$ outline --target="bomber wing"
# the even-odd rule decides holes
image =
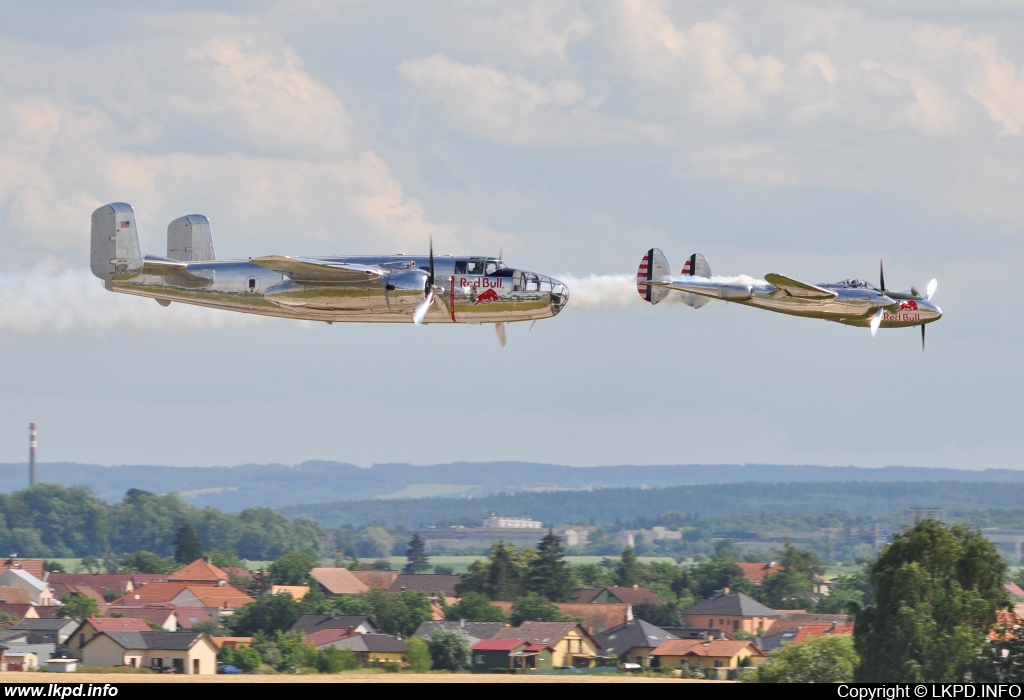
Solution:
[[[212,277],[194,274],[188,270],[189,262],[146,255],[143,259],[141,274],[157,275],[169,279],[175,279],[189,283],[197,283],[207,285],[211,283]]]
[[[785,295],[805,299],[834,299],[839,295],[834,291],[810,284],[797,281],[775,273],[765,274],[765,280]],[[773,296],[781,296],[778,294],[773,292]]]
[[[284,256],[263,256],[251,259],[252,263],[284,275],[296,282],[336,282],[377,281],[385,272],[379,267]]]

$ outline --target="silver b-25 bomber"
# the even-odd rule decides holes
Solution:
[[[273,255],[240,260],[216,260],[209,219],[201,215],[180,216],[167,227],[167,258],[141,254],[134,211],[129,204],[113,203],[101,207],[92,214],[91,269],[109,291],[154,298],[162,306],[177,302],[253,314],[327,322],[495,323],[501,345],[505,342],[505,322],[542,320],[559,314],[569,300],[566,285],[551,277],[508,267],[498,258],[478,256],[433,256],[432,245],[428,256],[401,255],[326,257],[292,257]]]
[[[941,318],[941,309],[931,301],[937,287],[937,280],[931,279],[923,296],[915,288],[898,292],[885,289],[884,274],[880,266],[880,286],[876,287],[864,280],[851,279],[835,283],[809,284],[772,273],[759,280],[744,276],[730,278],[712,277],[710,266],[702,254],[692,254],[678,276],[672,276],[666,256],[657,248],[649,250],[640,263],[637,275],[637,288],[641,296],[652,304],[658,304],[673,290],[681,293],[682,301],[692,307],[701,308],[712,298],[791,315],[827,320],[853,326],[870,328],[873,337],[879,327],[892,328],[921,326],[922,350],[925,337],[925,325]]]

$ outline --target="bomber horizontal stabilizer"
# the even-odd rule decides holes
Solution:
[[[775,287],[787,296],[805,299],[834,299],[838,296],[836,292],[831,290],[820,287],[810,284],[797,281],[775,273],[770,273],[765,276],[765,280],[770,284]],[[774,292],[772,296],[777,296]]]
[[[338,283],[364,281],[377,281],[385,272],[379,267],[284,256],[263,256],[251,259],[253,264],[272,270],[288,277],[296,282]]]
[[[143,259],[141,274],[161,276],[167,279],[172,278],[192,284],[198,283],[204,285],[209,285],[213,278],[194,274],[188,270],[189,262],[146,255]]]

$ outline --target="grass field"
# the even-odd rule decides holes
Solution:
[[[351,672],[329,675],[316,674],[306,675],[285,674],[275,675],[189,675],[80,673],[68,674],[38,672],[20,673],[2,672],[0,676],[0,684],[37,683],[85,683],[101,685],[105,683],[123,684],[134,683],[184,684],[207,683],[374,683],[564,683],[658,683],[675,682],[723,683],[720,681],[696,681],[668,678],[609,675],[555,675],[537,676],[525,675],[426,673],[421,674],[407,673],[398,674]]]

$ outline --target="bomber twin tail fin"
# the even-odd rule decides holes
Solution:
[[[206,216],[193,214],[180,217],[169,224],[167,231],[167,258],[180,261],[191,262],[216,260],[210,222]]]
[[[94,274],[106,283],[116,280],[130,279],[138,275],[143,267],[143,262],[133,207],[125,203],[113,203],[102,206],[92,213],[90,266]]]
[[[670,290],[665,287],[650,283],[670,279],[671,271],[666,257],[660,249],[652,248],[644,256],[639,266],[637,274],[637,290],[641,297],[646,301],[652,304],[657,304],[667,296]]]

